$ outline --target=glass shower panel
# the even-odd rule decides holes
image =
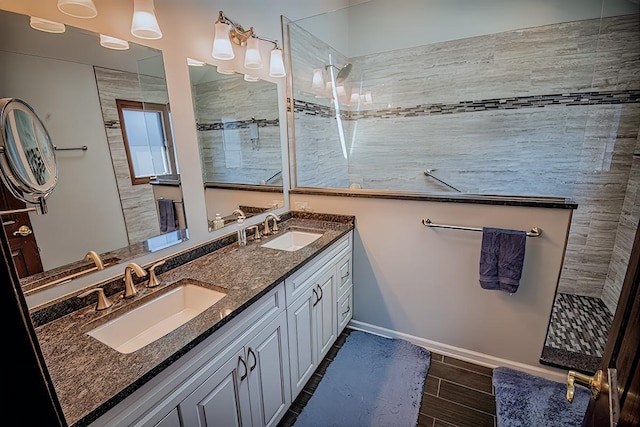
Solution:
[[[491,2],[479,11],[472,0],[454,3],[436,0],[427,2],[401,1],[406,7],[374,0],[340,10],[288,23],[294,112],[297,187],[351,188],[432,194],[464,193],[482,195],[572,197],[591,147],[584,145],[591,105],[611,102],[609,97],[591,89],[599,39],[601,3],[580,9],[579,13],[535,7],[525,10],[523,2],[512,2],[497,14],[490,12],[505,2]],[[394,35],[385,31],[394,21]],[[420,28],[410,26],[410,22],[422,22]],[[505,23],[504,15],[515,17]],[[342,72],[349,63],[349,73]]]

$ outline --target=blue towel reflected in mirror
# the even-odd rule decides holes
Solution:
[[[526,242],[526,231],[484,227],[481,247],[480,264],[480,284],[483,289],[494,290],[499,290],[513,294],[518,290],[524,261]]]
[[[163,233],[174,231],[177,229],[177,220],[174,201],[170,199],[160,198],[162,199],[158,199],[158,204],[160,224],[160,231]]]

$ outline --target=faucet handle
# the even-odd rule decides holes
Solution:
[[[83,298],[89,295],[94,292],[97,292],[98,296],[97,295],[96,311],[101,311],[106,309],[112,306],[113,302],[105,295],[103,288],[99,287],[98,288],[94,288],[82,293],[82,294],[78,295],[78,298]]]
[[[149,269],[149,274],[150,276],[149,281],[147,285],[148,288],[152,288],[156,287],[160,285],[160,282],[156,275],[156,273],[155,269],[165,264],[165,260],[163,260],[152,265]]]
[[[258,225],[252,225],[254,226],[247,227],[247,229],[245,230],[249,231],[255,229],[254,236],[254,241],[261,240],[261,236]]]

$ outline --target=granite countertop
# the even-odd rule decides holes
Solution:
[[[243,247],[231,244],[160,275],[162,285],[153,289],[138,287],[140,294],[130,301],[115,297],[113,307],[97,313],[93,305],[79,310],[36,328],[38,339],[67,422],[71,426],[84,425],[96,419],[217,330],[341,237],[354,228],[354,218],[342,216],[342,221],[319,220],[295,217],[279,223],[280,232],[256,242],[251,240]],[[151,295],[179,285],[182,279],[189,279],[207,287],[225,290],[228,295],[195,318],[154,342],[130,354],[120,353],[86,334],[92,329],[119,315],[118,311],[140,305]],[[323,236],[300,250],[293,252],[262,248],[262,244],[292,228],[308,229],[322,232]]]

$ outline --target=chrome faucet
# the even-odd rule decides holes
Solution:
[[[137,277],[143,277],[147,275],[146,271],[144,269],[134,262],[130,262],[125,268],[125,275],[124,279],[125,285],[125,291],[124,298],[131,298],[136,296],[138,292],[133,282],[132,271],[136,274]]]
[[[104,265],[99,255],[94,251],[89,251],[85,256],[85,260],[89,261],[93,261],[95,263],[97,270],[102,270],[104,269]]]
[[[277,220],[278,222],[281,218],[277,215],[273,213],[268,213],[264,221],[263,230],[263,235],[265,236],[270,235],[272,230],[273,232],[274,232],[278,231]],[[269,219],[273,217],[273,227],[270,231],[269,226]]]

